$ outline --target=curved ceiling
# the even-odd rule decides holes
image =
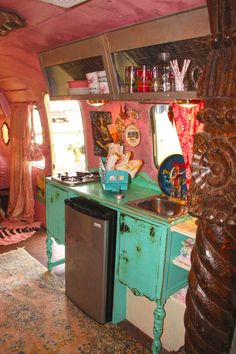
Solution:
[[[91,0],[78,6],[69,9],[65,9],[36,0],[0,0],[0,10],[12,12],[16,14],[25,21],[26,26],[11,32],[6,36],[0,37],[0,86],[5,92],[10,101],[14,100],[11,90],[20,91],[24,86],[28,91],[28,96],[31,97],[31,92],[36,91],[40,92],[45,89],[44,83],[38,57],[38,53],[43,50],[56,47],[68,42],[85,38],[148,20],[161,17],[175,13],[206,5],[206,0],[183,0],[179,1],[167,0]]]

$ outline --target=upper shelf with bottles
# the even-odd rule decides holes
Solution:
[[[207,39],[210,32],[207,10],[205,6],[194,10],[128,27],[85,40],[73,43],[41,53],[40,58],[51,97],[61,99],[62,97],[75,96],[79,99],[142,100],[185,99],[196,98],[196,88],[198,79],[208,54]],[[173,73],[171,68],[170,59],[175,68],[177,63],[181,71],[184,63],[189,65],[184,76],[183,88],[177,92]],[[162,75],[165,70],[165,77]]]
[[[151,98],[160,97],[170,97],[181,98],[187,94],[196,97],[196,92],[200,77],[208,55],[208,49],[206,37],[200,37],[187,40],[150,46],[141,48],[137,48],[113,53],[113,58],[116,71],[120,97],[126,99],[132,96],[138,98],[140,94],[147,95]]]

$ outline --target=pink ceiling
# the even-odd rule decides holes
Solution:
[[[0,8],[18,14],[26,23],[25,27],[12,32],[5,37],[0,37],[0,88],[4,89],[4,82],[3,78],[10,77],[16,78],[22,83],[23,87],[28,87],[32,90],[40,91],[45,89],[37,54],[41,51],[46,49],[55,47],[68,42],[92,36],[127,26],[131,24],[140,22],[168,15],[174,13],[198,7],[206,4],[206,0],[184,0],[180,1],[166,0],[91,0],[87,3],[81,5],[67,10],[35,0],[0,0]],[[12,99],[9,92],[8,97]]]

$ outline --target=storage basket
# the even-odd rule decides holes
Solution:
[[[100,177],[101,179],[101,183],[103,187],[104,190],[109,191],[118,192],[122,190],[126,190],[128,189],[129,177],[129,173],[125,171],[117,170],[111,170],[107,171],[105,168],[105,164],[101,164],[99,170]]]

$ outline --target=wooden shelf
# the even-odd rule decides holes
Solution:
[[[186,257],[180,256],[179,256],[174,259],[173,260],[173,264],[174,264],[188,271],[190,271],[191,266],[190,261],[190,260]],[[184,262],[184,258],[186,258],[186,262]],[[189,260],[189,262],[187,261]]]
[[[197,94],[196,91],[170,91],[168,92],[157,92],[137,93],[120,93],[119,96],[120,100],[125,100],[146,101],[150,100],[155,101],[172,102],[176,100],[174,99],[192,99],[197,98]]]

